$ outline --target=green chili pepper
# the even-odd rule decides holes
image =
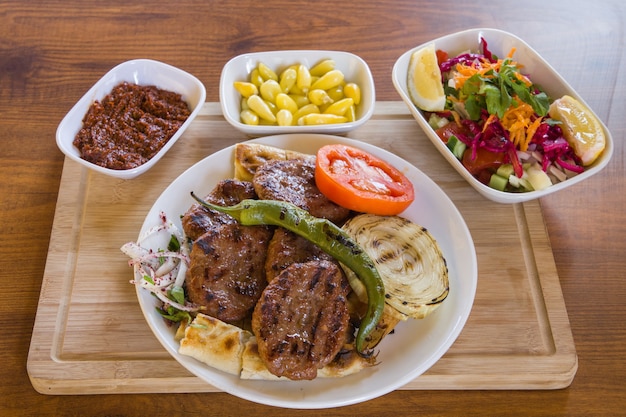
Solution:
[[[191,192],[191,196],[203,206],[228,214],[237,220],[241,224],[246,226],[259,225],[268,225],[279,226],[291,231],[317,245],[324,251],[349,268],[358,276],[365,286],[368,298],[368,307],[367,312],[360,324],[356,339],[356,351],[362,354],[368,354],[372,352],[363,352],[366,339],[376,327],[382,316],[384,307],[384,284],[372,260],[362,248],[344,231],[336,225],[326,219],[314,217],[305,210],[287,202],[271,200],[244,200],[233,206],[225,207],[212,204],[204,201]]]

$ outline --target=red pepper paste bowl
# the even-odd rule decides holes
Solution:
[[[56,131],[56,141],[59,148],[68,158],[96,172],[122,179],[131,179],[144,173],[154,166],[177,141],[199,113],[206,98],[206,88],[196,77],[182,70],[162,62],[146,59],[138,59],[121,63],[108,72],[86,92],[61,121]],[[129,105],[113,105],[116,100],[128,100],[136,110],[123,112],[118,110]],[[86,117],[92,106],[101,117]],[[123,84],[121,93],[112,98],[112,91]],[[79,133],[82,141],[81,150],[74,141]]]

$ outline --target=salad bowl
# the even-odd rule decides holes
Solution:
[[[392,72],[392,81],[395,88],[417,122],[434,145],[457,172],[477,191],[486,198],[499,203],[518,203],[543,197],[578,183],[601,171],[608,164],[613,152],[613,140],[607,128],[572,87],[533,49],[525,42],[513,34],[501,30],[485,28],[479,28],[459,32],[428,41],[407,51],[396,60]],[[606,146],[598,158],[581,173],[565,180],[551,185],[544,189],[525,192],[516,192],[500,191],[481,182],[472,175],[439,137],[435,131],[429,124],[424,112],[417,108],[410,98],[407,83],[410,60],[413,52],[433,43],[436,49],[448,52],[451,57],[466,51],[475,51],[479,49],[481,38],[485,39],[491,52],[503,58],[512,48],[515,48],[514,60],[522,64],[524,73],[530,74],[531,81],[542,88],[552,101],[567,94],[587,107],[599,122],[606,138]]]

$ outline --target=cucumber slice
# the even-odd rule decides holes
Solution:
[[[466,144],[461,141],[455,135],[451,135],[453,136],[450,136],[446,144],[449,149],[450,149],[457,159],[462,159],[464,153],[467,147]]]
[[[508,177],[503,177],[495,173],[490,176],[489,186],[494,189],[501,191],[504,191],[508,182]]]
[[[435,130],[436,130],[448,124],[449,122],[446,118],[442,117],[439,116],[433,113],[432,113],[429,118],[428,122],[431,127]]]
[[[497,168],[496,174],[502,177],[507,178],[514,174],[514,169],[512,165],[513,164],[504,164]]]

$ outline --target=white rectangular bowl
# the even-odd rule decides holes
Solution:
[[[312,133],[341,134],[355,129],[365,123],[373,114],[375,102],[375,89],[372,74],[366,62],[359,57],[351,53],[339,51],[315,50],[286,50],[282,51],[271,51],[242,54],[233,58],[224,66],[221,74],[219,94],[222,111],[225,118],[231,125],[250,136],[262,136],[291,133]],[[251,71],[261,62],[266,65],[277,73],[292,65],[302,64],[310,68],[324,59],[331,59],[335,61],[336,69],[343,71],[346,82],[353,82],[360,86],[361,92],[361,102],[356,108],[356,120],[352,122],[312,126],[295,126],[249,125],[242,123],[240,119],[241,105],[241,97],[232,84],[236,81],[249,81]]]
[[[613,153],[613,142],[610,132],[597,116],[605,133],[607,143],[605,149],[595,162],[582,173],[565,181],[553,185],[543,190],[520,193],[505,192],[494,189],[482,183],[472,176],[457,158],[451,152],[430,126],[422,111],[413,104],[408,94],[407,81],[409,62],[413,52],[431,43],[438,49],[448,52],[451,57],[467,50],[478,50],[481,37],[485,39],[491,52],[498,56],[505,56],[514,47],[516,48],[514,59],[524,66],[524,72],[531,74],[530,79],[536,84],[542,87],[552,100],[567,94],[577,99],[589,107],[577,93],[540,55],[521,39],[510,33],[496,29],[480,28],[455,33],[429,41],[406,52],[396,61],[392,73],[392,80],[395,88],[424,132],[443,156],[471,186],[488,199],[501,203],[517,203],[542,197],[571,186],[584,180],[597,173],[607,165]]]
[[[123,179],[131,179],[145,172],[154,166],[162,157],[176,142],[198,114],[206,98],[206,90],[204,86],[197,78],[182,70],[162,62],[146,59],[136,59],[119,64],[108,72],[88,90],[66,115],[57,128],[56,141],[59,148],[67,157],[99,173]],[[116,170],[103,167],[89,162],[81,158],[79,150],[72,144],[76,135],[82,127],[82,121],[92,103],[103,99],[116,86],[123,82],[132,83],[138,85],[153,85],[158,88],[179,93],[189,106],[192,113],[188,118],[158,153],[147,162],[135,168],[124,170]]]

